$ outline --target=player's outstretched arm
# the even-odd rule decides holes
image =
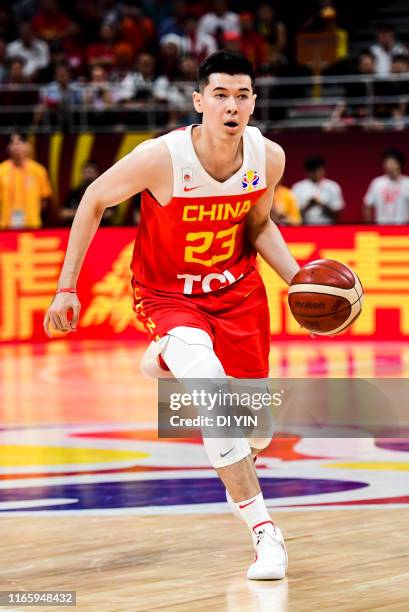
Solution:
[[[146,189],[151,189],[156,185],[158,178],[158,168],[167,163],[168,152],[165,144],[156,140],[151,140],[143,143],[97,178],[86,190],[77,210],[72,226],[64,262],[58,283],[58,288],[70,288],[75,289],[85,255],[98,227],[106,207],[114,206],[134,195]],[[56,294],[45,316],[44,323],[44,328],[47,335],[51,336],[50,325],[60,331],[72,331],[76,329],[80,310],[80,304],[76,293],[63,292]],[[71,309],[73,313],[72,321],[68,321],[68,313]]]
[[[300,268],[298,264],[290,252],[280,232],[270,216],[275,188],[283,173],[285,164],[285,155],[283,149],[278,145],[266,139],[266,160],[267,190],[247,215],[247,227],[249,237],[253,245],[266,262],[289,284]]]

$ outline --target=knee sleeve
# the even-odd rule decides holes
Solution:
[[[208,333],[200,329],[181,326],[174,328],[168,332],[167,338],[169,339],[162,350],[162,356],[167,365],[174,376],[179,379],[188,378],[225,378],[226,376],[224,369],[220,361],[214,352],[212,341]]]
[[[178,327],[169,331],[168,335],[169,339],[162,353],[163,358],[175,377],[179,379],[207,379],[212,387],[212,379],[223,379],[228,380],[223,367],[220,361],[214,352],[211,337],[201,329],[182,327]],[[221,468],[235,463],[252,453],[246,438],[228,438],[206,437],[204,431],[203,440],[204,446],[212,466],[216,468]],[[186,387],[189,388],[189,382],[186,380]]]
[[[209,438],[203,437],[203,442],[208,456],[211,463],[214,468],[223,468],[238,462],[247,456],[250,455],[251,451],[249,443],[246,438]]]

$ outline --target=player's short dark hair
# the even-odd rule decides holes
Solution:
[[[325,167],[325,161],[323,157],[319,156],[313,156],[306,158],[304,162],[304,167],[307,172],[312,172]]]
[[[387,159],[393,159],[397,162],[398,162],[401,168],[401,169],[405,166],[406,160],[405,155],[400,150],[391,148],[386,150],[385,150],[382,156],[382,161],[385,161]]]
[[[222,73],[232,75],[246,75],[250,76],[252,88],[254,89],[255,75],[254,67],[248,58],[242,54],[238,53],[234,53],[227,50],[222,50],[213,53],[202,61],[198,68],[197,75],[197,91],[202,90],[209,82],[209,76],[214,73]]]
[[[6,140],[7,145],[9,145],[12,143],[13,137],[17,136],[18,138],[24,142],[28,142],[28,138],[27,134],[19,129],[14,129],[7,135]]]

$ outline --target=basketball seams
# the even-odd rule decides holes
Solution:
[[[299,293],[309,293],[320,294],[324,296],[333,295],[347,299],[351,302],[355,296],[355,292],[353,288],[346,289],[323,284],[318,284],[301,283],[290,286],[288,290],[288,294],[291,295]],[[331,288],[331,291],[326,290]]]
[[[325,262],[319,264],[320,267],[332,270],[338,274],[343,277],[343,279],[350,283],[350,278],[348,278],[344,272],[338,268],[334,266],[328,265],[327,261],[334,261],[332,260],[322,260]],[[307,263],[302,269],[306,269],[310,270],[312,268],[316,267],[317,263],[317,259],[315,261]],[[348,271],[350,271],[355,277],[355,275],[352,270],[351,271],[348,267]],[[341,263],[339,262],[333,262],[336,263]],[[348,287],[351,288],[353,287]]]

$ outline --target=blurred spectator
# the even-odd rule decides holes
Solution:
[[[370,184],[364,199],[364,208],[363,212],[364,218],[367,222],[373,221],[378,224],[394,225],[409,224],[409,176],[403,175],[403,171],[405,164],[405,158],[401,151],[390,149],[383,154],[383,163],[384,175],[378,177],[372,180]]]
[[[115,101],[129,105],[139,105],[144,104],[148,101],[153,98],[153,86],[155,78],[155,59],[153,55],[145,53],[141,53],[138,58],[135,66],[136,70],[127,73],[125,77],[119,82],[115,88]]]
[[[141,51],[150,49],[155,37],[155,26],[152,19],[142,14],[140,8],[126,4],[122,8],[121,17],[118,26],[120,37],[123,44],[129,44],[132,49],[132,54],[131,58],[132,62]],[[124,46],[122,53],[126,52]]]
[[[198,32],[197,27],[196,19],[192,17],[186,17],[183,23],[183,30],[182,34],[170,33],[162,37],[160,41],[162,45],[170,42],[175,44],[178,48],[180,54],[188,53],[194,55],[199,62],[200,62],[206,57],[217,50],[215,39],[211,36],[207,34]]]
[[[1,103],[0,124],[4,126],[10,126],[17,122],[20,127],[28,127],[32,122],[34,110],[38,101],[38,94],[36,90],[26,91],[23,87],[27,85],[27,81],[24,75],[24,61],[19,58],[9,59],[8,71],[5,82],[7,88],[1,92]]]
[[[329,66],[334,63],[339,61],[346,57],[348,53],[348,33],[337,25],[337,13],[330,0],[320,3],[320,4],[310,18],[299,30],[297,34],[296,45],[296,51],[297,61],[310,67],[315,74],[319,74]]]
[[[409,55],[395,55],[392,59],[391,74],[400,77],[399,80],[392,81],[393,89],[393,93],[398,99],[392,104],[392,113],[395,123],[395,127],[399,127],[403,129],[405,126],[404,118],[408,115],[409,105]]]
[[[292,190],[279,183],[275,190],[273,204],[271,211],[271,217],[278,225],[293,226],[301,225],[302,218],[296,198]]]
[[[164,38],[161,43],[157,59],[157,64],[160,68],[160,74],[171,80],[176,79],[180,74],[180,57],[181,55],[180,50],[176,43],[172,41],[166,41]]]
[[[240,33],[239,18],[238,14],[229,10],[229,4],[228,0],[213,0],[212,5],[213,10],[207,13],[200,18],[198,25],[198,32],[201,33],[208,34],[214,37],[219,48],[223,46],[223,34],[226,32],[233,32]]]
[[[79,204],[87,188],[102,173],[97,163],[94,160],[90,159],[83,164],[81,171],[81,183],[69,191],[66,198],[63,206],[60,212],[61,219],[64,225],[70,225],[74,217]],[[113,213],[113,208],[107,208],[103,215],[102,224],[103,225],[107,224]]]
[[[24,22],[20,24],[19,30],[20,38],[12,42],[7,45],[7,57],[11,58],[16,57],[22,58],[24,62],[23,75],[31,81],[35,80],[39,71],[47,67],[50,61],[49,49],[47,43],[34,37],[32,26],[30,22]]]
[[[304,167],[306,172],[306,178],[294,184],[292,188],[294,194],[298,202],[303,218],[304,225],[330,225],[337,221],[339,213],[344,207],[344,202],[341,187],[334,181],[325,178],[325,160],[317,155],[316,157],[307,158],[304,163]]]
[[[73,125],[74,118],[73,114],[75,109],[82,101],[82,92],[78,84],[72,81],[70,69],[67,63],[61,63],[56,65],[55,70],[55,80],[50,83],[41,90],[41,102],[34,119],[34,124],[37,125],[42,121],[47,111],[52,124],[57,125],[61,129],[65,130]]]
[[[254,65],[256,72],[259,72],[261,65],[266,64],[268,56],[268,47],[266,42],[255,30],[255,20],[253,14],[249,12],[244,12],[240,14],[241,38],[241,43],[240,50]]]
[[[180,72],[174,82],[165,76],[161,76],[155,81],[154,88],[154,96],[156,100],[167,103],[169,110],[167,128],[171,129],[197,121],[198,118],[192,106],[192,94],[195,89],[198,63],[195,57],[191,55],[185,55],[182,59],[180,65]]]
[[[118,39],[118,29],[114,24],[108,23],[102,23],[100,29],[99,38],[99,42],[89,45],[87,52],[87,60],[90,65],[97,64],[104,66],[109,71],[120,62],[130,66],[132,62],[134,51],[132,45],[128,42],[120,42]]]
[[[5,81],[7,77],[7,68],[6,51],[7,43],[5,39],[4,38],[0,38],[0,84],[4,82],[6,82]]]
[[[360,125],[368,125],[368,121],[372,121],[374,110],[372,106],[371,99],[374,94],[375,58],[369,50],[363,50],[359,56],[355,70],[351,70],[361,77],[370,77],[357,82],[348,82],[344,84],[345,94],[345,100],[337,104],[330,120],[324,127],[327,131],[344,129],[349,126]]]
[[[24,227],[29,228],[37,228],[42,225],[41,213],[45,211],[50,201],[51,189],[46,169],[40,164],[29,158],[29,145],[25,136],[18,132],[13,132],[8,139],[8,147],[9,159],[0,164],[0,228],[20,229]]]
[[[331,6],[321,8],[320,15],[322,22],[322,27],[321,31],[329,35],[335,36],[336,40],[336,46],[335,61],[344,59],[348,54],[348,35],[347,31],[339,27],[337,23],[337,11]]]
[[[171,15],[164,19],[160,24],[158,31],[158,37],[160,39],[169,34],[175,34],[179,36],[184,36],[184,22],[188,14],[188,7],[185,0],[175,0],[172,4],[172,11]]]
[[[111,84],[108,82],[106,70],[103,66],[95,65],[91,69],[91,76],[89,81],[85,87],[82,98],[83,103],[89,107],[87,115],[89,124],[95,126],[99,126],[113,123],[114,117],[107,117],[107,110],[111,110],[114,102],[112,88]]]
[[[34,16],[32,20],[32,25],[35,32],[40,38],[50,42],[56,40],[63,40],[68,37],[75,35],[78,31],[78,26],[64,13],[60,11],[57,0],[40,0],[40,10]]]
[[[405,46],[401,43],[396,41],[394,28],[389,24],[382,24],[378,26],[377,36],[377,40],[376,44],[372,45],[370,49],[375,58],[376,66],[375,66],[377,74],[384,76],[390,74],[391,70],[392,57],[395,55],[406,54],[407,52]]]
[[[273,50],[277,54],[284,52],[287,42],[287,33],[286,26],[281,22],[277,20],[274,7],[270,4],[264,2],[259,7],[257,11],[256,31],[265,41],[269,48],[270,54]]]

